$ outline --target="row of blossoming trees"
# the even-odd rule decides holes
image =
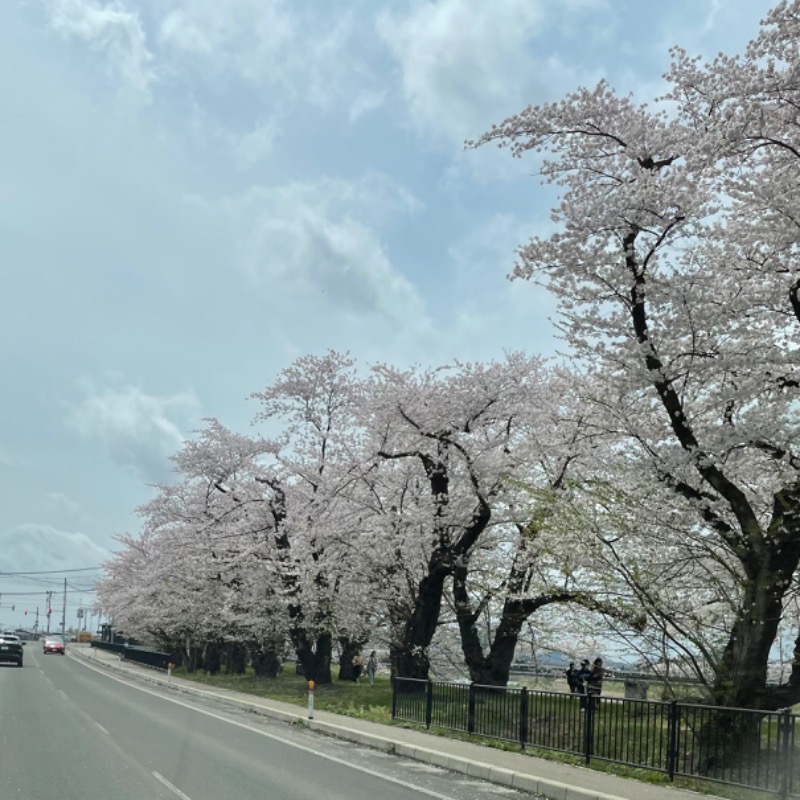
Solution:
[[[580,464],[589,460],[593,439],[569,373],[518,353],[492,364],[455,364],[446,369],[401,371],[379,365],[360,378],[350,357],[333,352],[298,359],[266,390],[253,396],[262,404],[255,421],[280,432],[275,437],[237,435],[213,420],[174,457],[179,481],[159,487],[157,496],[140,510],[144,523],[140,537],[122,537],[123,549],[108,566],[109,576],[99,586],[100,602],[121,628],[183,645],[187,659],[210,644],[239,643],[255,663],[266,674],[276,669],[288,641],[310,675],[328,681],[334,649],[345,663],[380,631],[388,642],[393,670],[399,675],[425,677],[429,668],[429,651],[444,603],[452,609],[470,674],[478,681],[505,684],[520,632],[528,617],[547,605],[571,603],[640,626],[619,592],[596,572],[590,548],[548,523]],[[477,633],[481,611],[490,602],[498,619],[490,645]]]
[[[281,433],[260,439],[235,435],[214,421],[175,457],[180,478],[143,509],[143,534],[126,539],[99,591],[102,604],[121,624],[191,648],[214,642],[244,642],[267,672],[289,642],[311,675],[328,680],[333,649],[346,657],[383,630],[395,675],[424,677],[443,607],[457,626],[465,663],[473,680],[503,684],[522,627],[532,616],[556,605],[602,617],[606,632],[682,657],[720,704],[774,708],[800,701],[800,638],[788,680],[769,686],[766,669],[795,598],[800,547],[798,420],[800,291],[800,0],[777,5],[744,55],[703,63],[676,49],[667,79],[671,87],[656,111],[615,94],[605,83],[511,117],[468,147],[497,142],[518,157],[542,152],[541,175],[562,189],[553,234],[522,246],[514,277],[537,281],[556,296],[571,361],[558,367],[520,354],[492,364],[454,364],[438,370],[400,370],[378,365],[361,377],[349,359],[336,353],[300,359],[261,394],[258,421]],[[488,607],[497,621],[490,636],[479,636],[479,619]]]

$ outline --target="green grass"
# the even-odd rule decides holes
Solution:
[[[331,684],[317,685],[315,692],[315,709],[414,730],[426,731],[425,726],[404,722],[395,722],[391,719],[392,691],[388,676],[377,675],[374,688],[369,686],[366,678],[360,684],[334,680]],[[183,667],[173,671],[176,676],[209,686],[224,688],[295,705],[302,708],[306,708],[308,693],[307,683],[303,676],[296,675],[294,664],[285,664],[281,675],[276,678],[256,678],[250,669],[245,675],[229,675],[224,672],[212,677],[202,672],[187,673]],[[738,800],[763,800],[775,795],[702,780],[677,777],[671,783],[665,774],[646,769],[627,766],[594,759],[588,767],[594,770],[650,783],[676,787]],[[519,745],[506,741],[432,727],[428,732],[434,735],[480,744],[487,747],[520,753]],[[586,766],[583,758],[558,751],[529,747],[524,751],[528,755],[577,766]],[[561,703],[571,703],[575,700],[565,695]]]
[[[370,687],[366,678],[359,684],[348,681],[340,681],[316,686],[314,704],[316,709],[382,723],[391,723],[392,690],[388,676],[375,676],[375,687]],[[212,677],[200,671],[189,673],[182,667],[173,671],[175,676],[211,686],[225,688],[261,697],[306,707],[308,695],[308,685],[304,677],[295,673],[294,663],[285,665],[279,678],[256,678],[249,667],[246,675],[230,675],[222,673]]]

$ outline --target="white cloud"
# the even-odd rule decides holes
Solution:
[[[74,37],[82,40],[91,46],[106,53],[110,71],[119,73],[133,88],[145,92],[155,77],[151,64],[153,57],[147,47],[145,32],[137,14],[126,9],[123,3],[118,1],[102,4],[96,0],[45,0],[52,28],[66,38]]]
[[[260,122],[252,129],[242,136],[228,135],[234,159],[239,169],[248,169],[254,166],[271,154],[276,139],[282,131],[282,115],[275,114]]]
[[[99,441],[118,464],[137,473],[140,477],[149,482],[159,482],[165,480],[171,472],[169,457],[175,453],[184,439],[182,431],[196,423],[200,417],[200,403],[192,392],[163,397],[147,394],[141,388],[133,386],[97,388],[89,382],[86,396],[81,404],[73,408],[70,415],[70,423],[85,438]]]
[[[416,320],[423,324],[425,316],[423,303],[409,280],[394,267],[380,238],[380,231],[389,226],[397,216],[412,214],[421,208],[421,204],[411,193],[382,176],[372,174],[358,181],[323,178],[311,183],[295,183],[273,188],[260,187],[229,203],[228,209],[241,231],[243,267],[252,279],[268,288],[272,297],[291,297],[294,304],[310,297],[348,316],[376,315],[391,320]]]
[[[161,20],[159,37],[162,44],[188,54],[211,57],[222,67],[235,67],[246,77],[260,82],[270,80],[276,69],[281,69],[281,58],[298,34],[297,19],[283,0],[238,0],[223,2],[216,0],[183,0]]]
[[[515,111],[522,101],[522,88],[536,71],[528,46],[543,18],[541,3],[530,0],[507,0],[501,3],[488,3],[483,0],[439,0],[435,2],[416,2],[406,16],[396,16],[387,12],[378,17],[378,32],[400,64],[402,89],[413,122],[423,133],[458,143],[482,131],[487,122]]]
[[[599,25],[606,15],[607,0],[565,0],[556,4],[545,0],[506,0],[494,3],[483,0],[411,0],[407,14],[385,11],[379,15],[376,29],[399,65],[400,85],[412,124],[420,133],[436,141],[458,146],[466,139],[476,138],[493,124],[533,103],[550,100],[554,91],[560,93],[571,88],[579,71],[564,62],[560,53],[553,50],[554,32],[560,28],[574,33],[577,19],[587,26],[584,36],[587,40],[597,35],[595,21]]]
[[[23,523],[0,531],[0,550],[3,554],[4,570],[10,572],[36,570],[59,570],[89,566],[96,566],[110,557],[110,552],[96,544],[89,536],[82,532],[62,530],[47,524]]]
[[[372,68],[371,61],[377,51],[374,34],[367,22],[369,17],[332,4],[303,9],[284,0],[181,0],[160,20],[159,41],[165,57],[173,57],[176,72],[185,74],[187,66],[196,63],[202,65],[192,73],[206,83],[219,87],[220,83],[236,87],[280,88],[282,105],[288,109],[304,104],[325,112],[343,112],[349,115],[351,122],[383,102],[383,77]]]
[[[360,118],[373,111],[379,108],[385,103],[388,92],[384,89],[379,91],[372,91],[366,90],[360,93],[355,99],[350,107],[348,116],[351,123],[357,122]]]

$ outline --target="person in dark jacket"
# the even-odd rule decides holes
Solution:
[[[570,662],[568,668],[565,672],[570,692],[573,694],[579,693],[580,682],[578,678],[578,671],[575,667],[574,662]]]
[[[600,697],[602,691],[602,687],[604,675],[604,668],[602,659],[598,657],[594,661],[590,672],[586,680],[586,687],[588,696]]]
[[[589,659],[583,659],[576,676],[578,683],[576,693],[580,695],[580,706],[581,710],[585,710],[587,703],[586,683],[591,674],[591,669]]]

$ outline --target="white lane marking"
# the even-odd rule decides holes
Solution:
[[[319,752],[310,747],[286,740],[276,735],[253,727],[245,723],[230,719],[182,701],[137,685],[98,668],[82,659],[76,658],[75,661],[96,672],[129,687],[196,712],[276,741],[285,746],[290,746],[320,758],[368,775],[418,793],[436,800],[452,800],[452,796],[447,796],[396,778],[390,777],[371,769],[353,764],[338,757]]]
[[[152,773],[155,778],[182,800],[190,800],[190,798],[184,793],[156,771]]]
[[[105,734],[110,736],[110,732],[106,729],[99,723],[93,720],[92,720],[97,727]]]
[[[67,694],[62,690],[58,689],[59,693],[66,699],[68,700],[69,698]]]

